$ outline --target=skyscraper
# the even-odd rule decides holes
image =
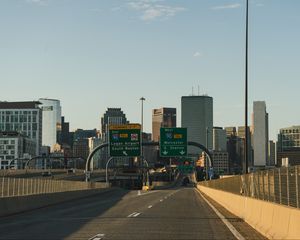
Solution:
[[[24,135],[32,139],[36,142],[36,155],[40,154],[42,143],[42,112],[39,106],[42,103],[35,101],[30,102],[0,102],[0,131],[15,131]]]
[[[41,106],[43,114],[42,127],[43,125],[42,145],[45,146],[50,146],[50,147],[53,152],[53,149],[56,143],[58,143],[57,134],[61,129],[61,110],[60,101],[55,99],[40,98],[39,100],[42,104]]]
[[[111,124],[116,124],[114,125],[123,124],[128,124],[128,122],[126,116],[121,109],[122,108],[108,108],[101,119],[101,130],[102,138],[104,141],[108,141],[108,126]]]
[[[209,149],[212,149],[212,140],[213,118],[213,98],[209,96],[182,96],[181,101],[181,121],[182,127],[187,128],[187,135],[188,141],[191,141],[199,143],[205,146]],[[188,147],[188,154],[199,154],[199,149],[192,147]]]
[[[263,101],[254,101],[253,106],[253,121],[252,125],[253,133],[253,146],[254,156],[253,163],[254,167],[261,166],[266,166],[266,164],[268,160],[268,145],[269,141],[268,132],[268,114],[266,111],[266,103]]]
[[[160,128],[163,127],[176,127],[176,108],[162,108],[158,109],[153,109],[152,116],[152,140],[157,142],[160,138]]]
[[[277,151],[277,166],[282,166],[283,162],[283,160],[287,161],[286,164],[291,166],[298,165],[300,164],[300,126],[293,126],[289,127],[280,129],[280,133],[278,134]]]
[[[213,127],[213,150],[218,151],[227,151],[226,140],[227,140],[226,135],[226,130],[221,127]]]

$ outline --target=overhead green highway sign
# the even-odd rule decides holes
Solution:
[[[139,124],[127,124],[125,125],[110,125],[109,128],[109,146],[110,156],[113,157],[133,157],[140,156],[141,154],[141,125]]]
[[[163,157],[171,157],[186,156],[187,154],[187,129],[185,128],[161,128],[160,131],[160,156]]]

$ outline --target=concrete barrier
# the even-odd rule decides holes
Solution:
[[[252,198],[240,196],[239,195],[198,185],[198,189],[205,194],[217,202],[231,212],[237,216],[243,219],[250,225],[255,229],[265,236],[270,239],[300,239],[300,210],[295,208],[290,207],[260,200]]]
[[[36,209],[52,205],[59,203],[76,199],[83,198],[97,194],[108,192],[114,189],[89,189],[87,190],[74,191],[66,192],[52,193],[44,194],[32,195],[16,197],[10,197],[0,198],[0,217],[6,216]]]

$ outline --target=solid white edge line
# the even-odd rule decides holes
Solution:
[[[200,191],[200,190],[196,188],[197,191],[204,200],[212,209],[223,222],[235,237],[239,240],[245,240],[245,239],[236,229],[220,212],[206,199]]]

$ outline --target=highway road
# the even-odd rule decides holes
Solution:
[[[138,240],[155,239],[265,239],[248,225],[240,219],[234,216],[223,209],[216,205],[215,206],[223,216],[220,218],[199,193],[197,188],[187,187],[147,192],[133,191],[129,191],[118,189],[91,197],[80,199],[73,201],[3,218],[0,218],[0,239],[40,239],[92,239],[97,240],[104,239],[140,239]],[[228,222],[229,227],[225,226]]]

